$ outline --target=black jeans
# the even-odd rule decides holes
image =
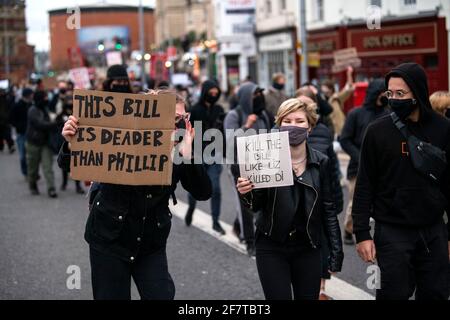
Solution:
[[[319,298],[321,279],[321,249],[313,249],[307,244],[291,239],[284,243],[278,243],[256,230],[256,261],[259,276],[266,300],[292,300],[292,291],[296,300],[316,300]]]
[[[175,295],[175,287],[172,279],[168,271],[166,251],[165,247],[151,254],[138,256],[133,263],[125,261],[113,256],[105,254],[91,247],[90,248],[90,255],[91,271],[93,294],[95,300],[131,300],[131,276],[133,278],[139,293],[142,300],[173,300]]]
[[[4,149],[4,142],[5,140],[9,149],[10,149],[14,146],[14,142],[12,138],[11,126],[7,124],[5,125],[0,125],[0,151]]]
[[[374,238],[378,264],[381,271],[381,288],[377,290],[376,296],[377,300],[408,300],[415,293],[416,300],[447,300],[449,296],[448,277],[449,268],[448,241],[446,226],[441,222],[430,227],[418,229],[407,228],[376,222]]]

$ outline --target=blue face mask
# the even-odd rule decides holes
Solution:
[[[391,108],[400,119],[401,120],[405,120],[418,108],[417,101],[416,99],[389,99],[389,104]]]

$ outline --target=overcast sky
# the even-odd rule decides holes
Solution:
[[[104,1],[94,0],[47,0],[43,1],[39,0],[26,0],[26,23],[28,28],[27,35],[28,44],[35,45],[36,51],[48,50],[50,45],[49,40],[48,10],[66,8],[72,8],[78,5],[88,5],[102,3],[104,2],[112,4],[135,5],[139,5],[139,0],[108,0]],[[142,4],[145,6],[149,6],[153,7],[155,2],[154,0],[142,0]]]

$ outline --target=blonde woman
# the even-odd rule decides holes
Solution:
[[[254,190],[252,183],[247,179],[239,178],[237,188],[245,203],[255,212],[261,211],[256,220],[256,258],[258,273],[266,299],[283,300],[315,300],[319,298],[322,271],[321,250],[321,233],[323,227],[330,249],[330,257],[328,261],[328,270],[333,273],[341,271],[343,259],[342,245],[334,195],[331,188],[329,162],[328,157],[310,147],[307,142],[307,137],[316,124],[318,117],[314,105],[308,105],[298,99],[291,99],[284,102],[279,108],[275,122],[281,131],[287,131],[289,134],[294,182],[293,186]]]
[[[444,91],[439,91],[434,93],[430,96],[430,100],[433,110],[442,115],[448,118],[450,118],[450,92]]]

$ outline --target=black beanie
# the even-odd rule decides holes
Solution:
[[[387,89],[390,78],[395,77],[399,77],[403,79],[407,84],[413,93],[415,98],[418,102],[421,109],[425,115],[429,110],[433,110],[431,104],[429,100],[429,92],[426,73],[422,66],[416,63],[405,63],[398,66],[393,69],[387,74],[385,78],[385,84]]]
[[[122,65],[113,65],[107,69],[107,79],[123,79],[128,80],[128,74],[126,68]]]

